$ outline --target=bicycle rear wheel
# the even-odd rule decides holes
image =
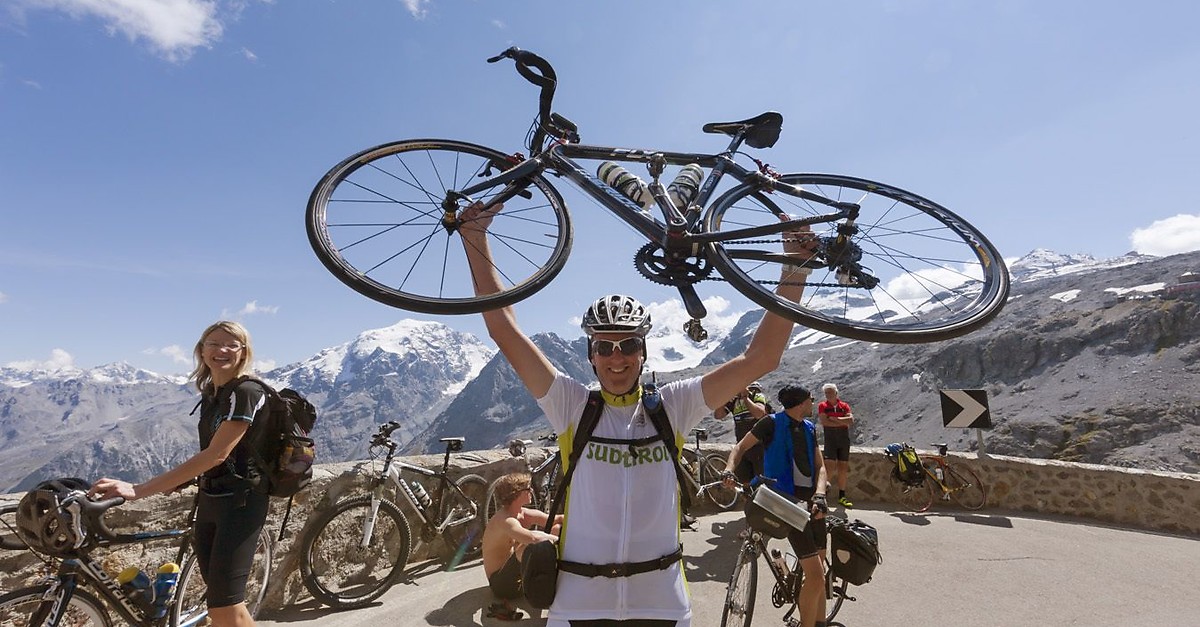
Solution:
[[[45,584],[22,589],[0,595],[0,625],[7,627],[40,627],[45,619],[39,612],[48,609],[42,607],[49,585]],[[113,624],[102,602],[85,590],[76,587],[59,624],[75,627],[109,627]]]
[[[383,594],[393,585],[403,571],[409,555],[411,539],[408,522],[396,505],[386,500],[380,500],[377,514],[371,518],[372,501],[370,496],[361,496],[341,501],[321,514],[302,538],[300,564],[302,581],[310,593],[320,602],[338,609],[351,609],[366,606]],[[369,519],[374,524],[370,538],[364,547],[364,526]]]
[[[703,463],[700,467],[700,481],[703,486],[720,480],[725,468],[726,459],[716,452],[706,456]],[[726,488],[723,484],[705,489],[705,494],[713,503],[723,510],[731,510],[736,504],[740,494],[732,488]]]
[[[477,297],[458,233],[443,226],[442,202],[449,190],[457,190],[513,167],[507,155],[483,146],[450,140],[417,139],[388,143],[354,154],[330,170],[315,186],[307,206],[306,219],[309,241],[319,259],[334,276],[362,295],[388,305],[412,311],[435,314],[469,314],[503,307],[524,299],[549,283],[564,266],[572,240],[571,224],[562,197],[541,174],[525,181],[524,192],[509,199],[489,227],[493,262],[502,283],[501,292]],[[506,188],[498,187],[477,196],[475,200],[488,201]]]
[[[757,555],[751,544],[747,543],[741,549],[731,575],[727,589],[727,594],[722,612],[721,627],[727,627],[739,626],[747,627],[751,625],[753,616],[758,572]]]
[[[462,491],[461,496],[457,491],[447,490],[443,498],[439,521],[445,521],[449,516],[454,523],[443,531],[443,535],[450,553],[450,568],[456,567],[459,563],[479,556],[482,546],[483,531],[487,521],[484,517],[488,488],[487,481],[478,475],[470,474],[457,479],[456,484]]]
[[[957,504],[969,510],[980,510],[986,503],[986,489],[976,473],[967,466],[954,465],[946,463],[946,475],[944,480],[952,498]]]
[[[877,286],[847,285],[838,276],[830,248],[819,259],[830,267],[813,270],[800,303],[779,298],[774,292],[785,260],[781,234],[713,243],[710,248],[713,265],[737,290],[764,308],[814,329],[853,339],[890,343],[934,342],[957,337],[980,328],[998,314],[1007,297],[1010,277],[998,252],[981,232],[944,207],[898,188],[858,178],[818,174],[791,174],[780,177],[782,184],[798,185],[836,201],[853,202],[861,206],[851,244],[838,258],[855,259],[879,282]],[[704,219],[707,232],[715,233],[779,223],[782,213],[798,218],[831,214],[831,208],[777,191],[769,195],[753,184],[742,184],[729,190],[714,202]],[[829,244],[842,223],[817,223],[812,226],[815,235]]]
[[[207,618],[207,606],[205,598],[207,587],[199,571],[199,566],[194,553],[189,553],[181,569],[175,600],[172,604],[170,623],[171,627],[190,627],[203,624]],[[245,592],[245,604],[252,617],[256,617],[260,610],[269,585],[273,562],[273,555],[275,542],[270,530],[264,527],[260,532]]]

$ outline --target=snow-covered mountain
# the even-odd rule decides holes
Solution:
[[[321,462],[364,458],[367,439],[379,423],[395,419],[406,427],[395,435],[413,452],[434,450],[438,436],[468,435],[468,448],[490,448],[549,428],[504,359],[480,339],[438,323],[403,320],[390,327],[365,331],[346,343],[319,351],[311,358],[261,374],[273,384],[299,389],[320,409],[317,436]],[[22,489],[47,476],[114,476],[141,480],[182,460],[195,449],[195,423],[188,415],[196,401],[195,391],[182,380],[118,363],[90,369],[35,370],[0,367],[0,488]],[[770,384],[795,376],[869,382],[886,373],[937,367],[947,376],[945,362],[970,345],[1045,328],[1034,342],[975,357],[970,368],[984,377],[1033,345],[1044,346],[1059,327],[1046,327],[1047,319],[1063,321],[1064,310],[1087,316],[1095,308],[1105,311],[1106,324],[1129,328],[1095,339],[1058,339],[1054,342],[1080,342],[1094,352],[1107,350],[1094,342],[1127,342],[1157,330],[1179,328],[1168,321],[1150,323],[1117,315],[1127,303],[1115,306],[1114,294],[1152,294],[1150,287],[1174,280],[1182,272],[1195,270],[1200,253],[1158,259],[1136,253],[1101,261],[1086,255],[1062,255],[1039,249],[1008,263],[1014,286],[1009,307],[988,327],[962,340],[927,346],[881,347],[798,328],[782,369],[765,380]],[[681,332],[686,316],[680,303],[651,304],[654,321],[647,370],[659,373],[660,381],[683,377],[742,352],[762,310],[739,310],[721,299],[709,299],[708,341],[693,345]],[[590,378],[582,335],[569,340],[547,333],[536,340],[558,368],[577,377]],[[1069,370],[1066,361],[1080,359],[1071,350],[1059,349],[1057,355],[1041,354],[1042,369]],[[893,437],[895,425],[875,424],[866,436],[870,443]],[[1106,380],[1105,396],[1144,397],[1144,389],[1125,390]],[[896,391],[887,412],[907,415],[919,411],[901,404],[904,395]],[[1166,346],[1183,339],[1175,336],[1144,340]],[[1088,397],[1086,388],[1061,392],[1068,398]],[[895,382],[886,377],[874,384],[885,390]],[[1043,390],[1064,384],[1036,380]],[[852,373],[861,356],[870,360]],[[712,424],[715,434],[723,433],[722,424]]]

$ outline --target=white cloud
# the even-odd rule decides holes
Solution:
[[[255,360],[252,365],[252,367],[255,372],[262,373],[268,372],[275,369],[277,365],[276,361],[267,359],[268,360]]]
[[[414,17],[418,19],[424,18],[428,12],[427,8],[430,3],[430,0],[400,0],[408,12]]]
[[[253,63],[258,61],[258,57],[254,52],[247,48],[243,47],[240,52],[244,58]]]
[[[1135,229],[1130,237],[1133,250],[1139,253],[1163,256],[1200,250],[1200,215],[1180,214],[1172,217],[1156,221],[1148,226]]]
[[[10,362],[6,364],[7,367],[25,370],[56,370],[69,368],[73,368],[73,357],[63,349],[56,348],[51,351],[51,355],[49,359],[45,361],[30,360],[24,361]]]
[[[162,348],[149,348],[142,351],[143,354],[150,355],[161,355],[169,357],[173,363],[184,364],[192,364],[192,354],[190,350],[186,350],[178,345],[170,345]]]
[[[279,306],[268,306],[260,305],[255,301],[249,301],[238,313],[239,316],[245,316],[257,314],[274,314],[278,312]]]
[[[172,62],[186,61],[198,48],[208,48],[223,35],[223,25],[217,16],[218,6],[216,0],[17,0],[26,7],[63,12],[78,20],[98,20],[110,35],[123,35],[131,42],[144,42],[158,55]]]
[[[2,292],[0,292],[0,303],[8,302],[7,301],[8,299],[7,295]]]

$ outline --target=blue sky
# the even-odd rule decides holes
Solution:
[[[1160,255],[1200,248],[1200,208],[1191,189],[1200,155],[1200,49],[1198,5],[1183,2],[862,0],[858,2],[563,2],[401,1],[4,0],[0,16],[0,365],[91,367],[120,360],[161,373],[186,372],[197,333],[217,318],[238,318],[252,330],[261,367],[288,364],[402,318],[428,319],[369,301],[344,287],[324,270],[308,246],[303,224],[306,199],[316,181],[340,159],[368,146],[405,138],[445,136],[517,152],[534,111],[536,92],[506,64],[483,62],[512,44],[538,52],[554,63],[560,79],[555,108],[579,124],[585,143],[716,152],[725,144],[698,131],[702,124],[780,110],[786,121],[779,144],[758,154],[783,172],[838,172],[892,183],[946,205],[985,231],[1007,258],[1041,247],[1108,258],[1133,250]],[[633,270],[634,234],[562,183],[578,233],[565,273],[516,311],[525,330],[577,335],[572,321],[596,294],[626,291],[648,302],[666,302],[673,292],[645,281]],[[737,294],[704,288],[716,315],[733,316],[751,306]],[[478,315],[432,318],[482,336]]]

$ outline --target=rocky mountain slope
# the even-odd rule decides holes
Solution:
[[[942,428],[938,389],[987,389],[995,428],[983,435],[990,452],[1190,472],[1200,471],[1200,359],[1200,291],[1165,300],[1158,294],[1185,272],[1200,272],[1200,252],[1158,259],[1133,255],[1107,261],[1036,251],[1010,265],[1014,283],[1008,306],[991,325],[967,337],[931,345],[883,345],[852,341],[798,328],[780,369],[762,379],[769,392],[793,378],[816,390],[824,381],[836,381],[857,416],[856,442],[869,446],[904,440],[923,446],[945,440],[960,450],[977,446],[976,433]],[[507,363],[480,340],[437,323],[404,321],[390,328],[367,331],[346,344],[324,350],[308,360],[263,374],[270,382],[302,391],[318,406],[321,416],[317,433],[321,462],[364,458],[367,438],[378,423],[398,419],[406,428],[397,433],[409,453],[440,451],[439,437],[466,435],[468,448],[495,448],[515,437],[533,437],[550,427]],[[184,459],[195,447],[194,390],[182,381],[119,364],[88,370],[37,372],[0,369],[0,489],[22,489],[47,476],[144,478]],[[652,363],[661,381],[691,376],[742,351],[762,312],[750,311],[737,320],[711,327],[712,336],[699,352],[665,337],[651,337]],[[593,380],[582,340],[541,333],[534,339],[558,369],[582,380]],[[730,439],[728,423],[707,420],[717,439]],[[666,332],[679,326],[665,324],[655,331]]]

